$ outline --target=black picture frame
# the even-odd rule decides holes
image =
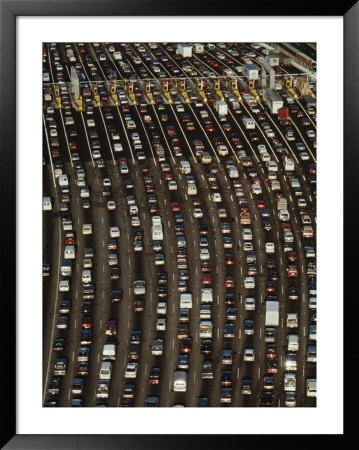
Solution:
[[[190,435],[190,441],[178,439],[179,435],[16,435],[16,354],[15,350],[16,332],[16,216],[16,17],[23,16],[173,16],[180,15],[209,16],[342,16],[344,20],[344,185],[345,233],[354,238],[344,243],[344,254],[348,256],[357,243],[356,221],[353,216],[353,195],[348,195],[350,185],[357,175],[358,155],[355,145],[359,140],[358,114],[359,86],[359,5],[357,0],[342,1],[335,4],[319,0],[305,4],[301,2],[285,2],[276,0],[249,2],[242,1],[235,4],[225,1],[219,4],[201,0],[194,3],[187,0],[175,3],[163,0],[76,0],[0,0],[0,171],[0,187],[2,208],[5,213],[2,222],[1,255],[5,255],[1,276],[3,283],[2,313],[3,321],[1,328],[2,338],[1,353],[3,370],[6,363],[6,373],[13,373],[12,377],[7,376],[6,387],[2,392],[1,449],[70,449],[75,448],[98,449],[174,449],[186,447],[193,448],[220,448],[226,445],[267,445],[276,442],[276,447],[282,447],[277,438],[284,435],[222,435],[219,443],[214,436]],[[344,437],[349,438],[353,420],[349,420],[343,435],[324,435],[310,436],[310,443],[328,437],[335,448],[345,448]],[[309,444],[308,435],[296,435],[295,447]],[[354,270],[344,272],[344,284],[349,283]],[[354,326],[352,316],[347,308],[345,315],[348,324]],[[353,360],[353,356],[347,349],[344,356]]]

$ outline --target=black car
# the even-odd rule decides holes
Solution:
[[[200,352],[203,354],[211,354],[213,351],[213,341],[211,340],[202,340],[200,348]]]

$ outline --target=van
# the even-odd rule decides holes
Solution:
[[[213,292],[212,288],[202,288],[201,291],[201,303],[212,303],[213,301]]]
[[[58,177],[59,186],[68,186],[69,184],[68,176],[65,174],[63,174]]]
[[[75,247],[74,245],[66,245],[64,251],[64,259],[75,259],[76,254]]]
[[[52,202],[51,197],[43,197],[43,211],[51,211],[52,209]]]
[[[174,379],[173,390],[176,392],[186,392],[187,386],[187,373],[184,371],[176,371],[174,375]]]
[[[299,349],[299,336],[296,334],[289,334],[287,338],[288,338],[288,351],[298,351]]]
[[[180,296],[180,309],[192,309],[192,293],[181,293]]]
[[[255,129],[255,123],[253,119],[247,117],[242,119],[243,125],[244,125],[246,129]]]
[[[103,361],[101,364],[99,375],[100,380],[101,379],[105,379],[109,380],[111,379],[113,363],[109,361]]]

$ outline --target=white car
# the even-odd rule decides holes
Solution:
[[[243,240],[252,240],[253,237],[252,232],[250,228],[243,228],[242,232],[242,236]]]
[[[203,213],[201,209],[202,208],[194,208],[193,210],[193,214],[195,218],[203,218]]]
[[[101,154],[99,150],[93,150],[92,154],[94,159],[99,159],[101,158]]]
[[[253,250],[253,246],[252,242],[247,241],[245,242],[244,242],[243,246],[243,250],[246,251],[251,251]]]
[[[116,208],[116,202],[112,200],[108,200],[110,201],[107,201],[107,210],[110,211],[114,211]]]
[[[182,104],[178,104],[177,106],[176,104],[176,108],[177,112],[183,112],[185,111],[183,106]]]
[[[159,331],[166,331],[166,318],[158,318],[156,322],[156,330]]]
[[[94,119],[87,119],[87,126],[90,127],[95,127],[95,123]]]
[[[70,288],[69,280],[61,280],[59,283],[59,292],[68,292]]]
[[[271,254],[275,253],[275,246],[273,242],[266,242],[265,246],[265,250],[267,254]]]
[[[103,181],[103,186],[111,186],[112,184],[112,183],[110,178],[104,178]]]
[[[120,173],[123,174],[128,174],[129,172],[128,165],[124,163],[120,165]]]
[[[213,202],[221,202],[222,200],[220,193],[212,193],[212,198]]]
[[[162,254],[158,253],[160,254],[155,254],[155,265],[164,265],[165,263],[165,258],[164,254]]]
[[[308,153],[306,152],[302,152],[300,153],[299,154],[300,158],[304,161],[305,160],[309,160],[310,158]]]
[[[252,192],[253,194],[258,195],[262,193],[262,189],[260,184],[254,183],[256,184],[252,184]]]
[[[138,369],[138,363],[132,362],[128,362],[126,368],[125,374],[125,378],[136,378]]]
[[[246,276],[244,280],[244,285],[245,289],[254,289],[255,287],[255,278],[251,276]]]
[[[255,352],[254,348],[244,348],[243,355],[243,360],[246,361],[254,361],[255,359]]]
[[[201,248],[200,251],[200,258],[201,260],[205,260],[210,259],[210,257],[209,250],[206,248]]]
[[[172,180],[168,182],[168,189],[171,190],[177,190],[177,184],[175,180]]]
[[[131,226],[136,227],[142,226],[141,225],[140,217],[138,216],[131,216]]]
[[[115,152],[122,151],[123,151],[123,148],[121,143],[114,143],[113,146]]]
[[[245,300],[245,310],[255,310],[255,298],[251,297],[246,297]]]
[[[157,305],[157,314],[161,314],[166,315],[167,311],[167,303],[165,302],[158,302]]]
[[[83,224],[82,230],[82,234],[85,235],[92,235],[92,224]]]
[[[120,228],[118,227],[110,227],[110,237],[113,238],[120,237]]]
[[[312,130],[307,130],[306,133],[309,139],[310,138],[315,138],[315,132]]]

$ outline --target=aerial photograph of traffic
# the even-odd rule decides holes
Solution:
[[[317,388],[316,301],[316,43],[275,43],[82,42],[49,42],[42,45],[43,213],[43,349],[42,406],[55,407],[316,407]]]

